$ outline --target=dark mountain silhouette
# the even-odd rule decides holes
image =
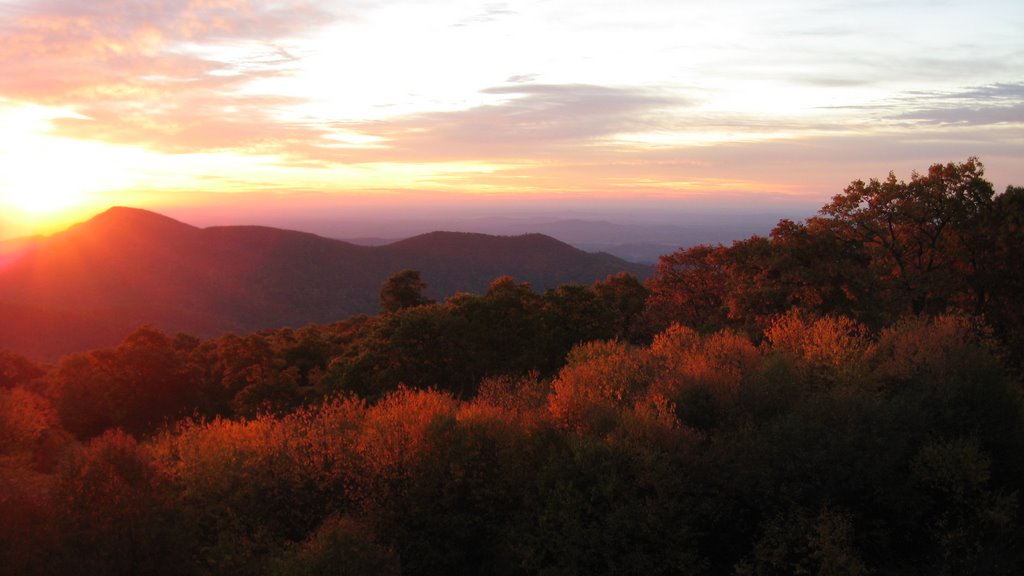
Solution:
[[[51,358],[73,350],[110,345],[143,323],[200,336],[335,321],[356,314],[377,312],[380,284],[393,273],[406,268],[418,269],[429,286],[428,295],[439,299],[460,291],[482,292],[495,277],[506,274],[539,290],[567,282],[589,283],[624,270],[645,277],[649,269],[606,254],[589,254],[541,234],[505,237],[466,233],[434,232],[378,247],[360,246],[307,233],[255,226],[197,228],[150,211],[127,208],[113,208],[87,221],[35,244],[0,271],[0,346],[37,357]]]
[[[551,213],[532,216],[458,217],[427,217],[417,220],[385,220],[373,217],[356,220],[285,220],[285,226],[351,242],[360,245],[383,245],[432,230],[447,230],[498,235],[521,235],[527,233],[541,233],[588,252],[605,252],[632,262],[656,263],[661,255],[670,253],[681,247],[689,247],[700,244],[727,244],[756,235],[767,236],[781,218],[801,220],[815,213],[817,206],[771,212],[674,212],[634,222],[618,222],[593,214],[592,219],[559,217]]]

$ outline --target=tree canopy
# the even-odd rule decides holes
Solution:
[[[407,308],[423,305],[432,302],[424,295],[427,285],[422,279],[419,271],[407,269],[395,273],[382,284],[380,291],[380,302],[381,310],[385,312],[395,312]]]

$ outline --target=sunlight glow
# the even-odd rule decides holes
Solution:
[[[99,143],[55,137],[49,134],[53,119],[64,117],[75,117],[74,113],[35,106],[12,107],[0,113],[0,118],[6,129],[0,137],[0,154],[4,159],[4,168],[0,173],[0,203],[8,209],[22,213],[38,221],[45,221],[47,216],[90,207],[95,204],[93,194],[125,188],[131,183],[131,157],[137,156],[138,152]]]

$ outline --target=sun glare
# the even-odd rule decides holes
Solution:
[[[50,134],[50,121],[62,114],[37,107],[7,109],[0,117],[11,129],[0,135],[0,155],[4,159],[0,175],[0,206],[8,215],[43,228],[51,228],[75,215],[80,215],[101,202],[97,197],[108,191],[120,189],[130,185],[130,169],[133,164],[119,148],[97,143],[80,141],[56,137]]]
[[[75,191],[45,191],[41,193],[7,194],[6,203],[18,210],[32,214],[39,215],[60,211],[75,206],[81,202],[82,196]]]
[[[102,158],[80,153],[68,155],[57,152],[62,146],[30,146],[5,154],[14,161],[5,166],[0,178],[0,200],[6,208],[39,225],[55,224],[49,221],[62,219],[68,212],[82,209],[91,202],[90,195],[105,189],[106,185],[115,183],[116,178],[104,177],[95,163]]]

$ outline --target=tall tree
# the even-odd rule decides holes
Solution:
[[[419,271],[407,269],[391,275],[382,285],[380,291],[380,307],[385,312],[395,312],[402,309],[430,303],[430,299],[426,298],[423,293],[428,286],[422,279]]]
[[[655,275],[649,283],[650,295],[648,302],[648,312],[657,330],[666,328],[674,322],[697,328],[716,328],[725,325],[728,315],[723,302],[726,292],[728,271],[724,259],[729,249],[724,246],[697,245],[688,249],[682,249],[660,258]]]
[[[873,272],[889,285],[891,297],[914,313],[937,313],[966,292],[975,300],[982,297],[969,280],[977,271],[977,258],[980,247],[976,232],[992,206],[994,188],[983,177],[983,164],[973,157],[962,163],[933,164],[925,176],[914,172],[910,182],[899,181],[892,172],[886,180],[854,181],[819,212],[835,221],[843,237],[860,242],[871,252]]]

